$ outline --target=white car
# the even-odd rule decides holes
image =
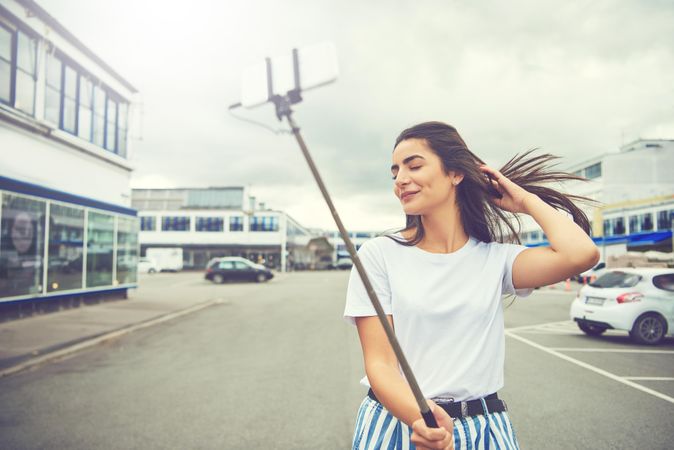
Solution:
[[[138,261],[138,273],[146,273],[151,274],[159,272],[159,267],[154,259],[145,257],[141,257]]]
[[[646,268],[615,268],[604,270],[597,280],[581,288],[576,299],[572,303],[570,311],[571,319],[577,322],[580,329],[588,335],[597,336],[609,329],[626,330],[634,341],[641,344],[655,345],[661,342],[666,335],[674,332],[674,269]]]

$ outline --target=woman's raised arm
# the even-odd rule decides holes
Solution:
[[[513,284],[516,289],[532,288],[559,282],[588,269],[597,264],[600,256],[597,247],[588,235],[573,221],[546,203],[537,196],[525,190],[511,181],[497,170],[481,165],[483,171],[491,176],[493,185],[504,197],[493,202],[502,209],[515,213],[524,213],[529,215],[541,226],[549,241],[550,247],[529,248],[521,252],[515,259],[512,270]]]

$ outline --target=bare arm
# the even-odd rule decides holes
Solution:
[[[388,411],[410,426],[415,421],[422,417],[409,385],[399,371],[397,360],[379,320],[375,315],[370,317],[356,317],[356,322],[363,352],[365,370],[372,388],[378,399]],[[392,316],[388,315],[389,323],[393,326]]]
[[[523,251],[516,258],[513,265],[513,284],[516,289],[537,287],[559,282],[596,265],[600,256],[597,247],[587,234],[573,221],[546,203],[537,196],[523,189],[494,169],[481,165],[482,170],[492,176],[494,187],[503,195],[502,199],[495,200],[496,205],[507,211],[528,214],[539,224],[547,236],[551,247],[530,248]]]
[[[399,371],[397,360],[379,320],[376,316],[355,318],[363,351],[366,372],[372,388],[377,398],[388,411],[400,420],[407,424],[413,431],[411,438],[417,449],[441,449],[450,450],[454,449],[453,430],[454,426],[452,418],[441,408],[437,407],[431,400],[427,400],[435,418],[439,428],[428,428],[425,424],[411,390],[408,384]],[[387,315],[388,322],[393,326],[392,316]]]

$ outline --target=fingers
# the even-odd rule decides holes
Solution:
[[[503,177],[503,175],[497,170],[485,165],[480,165],[479,167],[482,171],[491,175],[497,180]]]
[[[445,411],[430,400],[427,400],[433,414],[440,428],[431,428],[427,427],[423,419],[419,419],[412,424],[413,433],[411,438],[413,443],[420,449],[424,448],[429,449],[453,449],[453,420]]]

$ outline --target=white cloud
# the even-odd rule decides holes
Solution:
[[[295,113],[305,138],[348,227],[383,229],[399,225],[399,206],[391,194],[388,170],[394,137],[404,128],[422,120],[443,120],[456,126],[472,150],[493,166],[501,165],[515,153],[534,147],[574,160],[614,149],[624,141],[642,137],[674,138],[674,91],[670,84],[674,70],[674,4],[668,1],[543,2],[531,0],[457,2],[353,2],[252,0],[245,2],[195,0],[186,5],[172,2],[120,0],[116,1],[39,0],[47,10],[143,92],[143,140],[134,142],[135,184],[170,183],[178,186],[251,185],[261,201],[290,213],[305,226],[335,227],[292,137],[275,135],[229,117],[225,107],[238,100],[239,71],[255,59],[288,51],[291,47],[328,40],[337,43],[341,76],[336,84],[307,93]],[[278,128],[272,108],[239,112]]]

